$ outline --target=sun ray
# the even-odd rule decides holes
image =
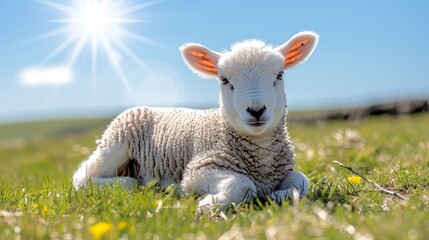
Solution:
[[[61,11],[65,13],[68,13],[73,11],[73,8],[69,6],[45,0],[37,0],[40,2],[46,5]]]
[[[135,33],[127,30],[125,29],[121,29],[122,32],[121,33],[124,37],[129,38],[152,45],[157,47],[164,48],[166,47],[157,42],[145,37]]]
[[[116,41],[115,43],[114,41],[115,46],[116,46],[120,49],[129,57],[137,63],[141,67],[147,70],[147,68],[141,60],[124,44],[120,41]]]
[[[154,5],[159,4],[160,1],[150,1],[152,2],[148,2],[133,6],[130,7],[126,9],[124,9],[124,13],[127,14],[150,7]]]
[[[120,61],[117,60],[115,56],[117,54],[113,49],[111,45],[107,39],[102,35],[100,37],[100,41],[101,43],[104,47],[107,52],[108,56],[108,59],[115,71],[121,81],[124,85],[128,96],[134,101],[135,99],[134,94],[123,72],[122,68],[120,64]]]
[[[88,35],[81,37],[75,45],[73,49],[72,54],[68,62],[67,67],[70,68],[71,68],[80,54],[83,48],[89,37]]]
[[[96,38],[92,38],[91,41],[92,41],[91,44],[91,64],[92,68],[91,73],[91,83],[92,87],[95,87],[96,78],[97,68],[97,56],[98,42]]]
[[[48,38],[52,38],[57,36],[69,33],[70,31],[69,27],[63,27],[53,31],[49,32],[45,34],[35,37],[29,40],[30,41],[38,41],[43,40]]]
[[[44,64],[62,52],[67,48],[73,44],[75,43],[78,38],[79,37],[76,34],[68,36],[66,40],[64,41],[52,52],[42,61],[42,65]]]

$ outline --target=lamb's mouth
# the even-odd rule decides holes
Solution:
[[[255,122],[247,122],[247,124],[253,127],[258,127],[263,125],[267,122],[263,121],[259,121]]]

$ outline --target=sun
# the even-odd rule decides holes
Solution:
[[[125,85],[129,94],[131,91],[122,69],[122,62],[123,56],[127,56],[139,64],[143,66],[142,62],[139,59],[127,45],[126,40],[131,39],[141,41],[149,44],[160,45],[143,36],[129,30],[130,24],[141,23],[143,20],[131,17],[138,11],[156,3],[157,2],[150,2],[138,5],[129,4],[127,0],[69,0],[69,4],[62,4],[47,0],[38,0],[42,3],[57,11],[62,17],[58,19],[51,19],[50,22],[58,23],[61,25],[56,30],[41,36],[37,38],[38,40],[46,38],[58,37],[63,36],[64,38],[60,45],[51,52],[42,63],[46,63],[54,57],[65,52],[69,53],[66,65],[69,69],[75,64],[76,60],[80,57],[86,46],[89,46],[91,53],[92,77],[94,83],[97,71],[97,57],[103,52],[116,74]]]
[[[112,14],[113,13],[112,9],[109,9],[109,5],[102,4],[96,1],[97,2],[92,2],[88,3],[83,6],[82,13],[77,19],[77,23],[79,23],[85,32],[91,34],[105,33],[107,27],[112,24],[116,24]]]
[[[104,3],[97,1],[93,2],[88,2],[82,6],[81,11],[77,13],[79,14],[74,21],[78,26],[82,28],[82,30],[88,34],[96,35],[97,34],[104,34],[107,28],[111,25],[117,25],[113,16],[113,10],[108,8],[111,5],[102,4]]]

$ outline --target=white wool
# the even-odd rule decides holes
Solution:
[[[245,40],[245,41],[236,43],[231,47],[231,51],[225,52],[219,62],[220,67],[226,66],[231,69],[237,73],[245,73],[250,74],[256,71],[271,71],[274,69],[283,69],[282,60],[281,54],[274,50],[274,48],[270,45],[268,45],[263,42],[259,40]]]

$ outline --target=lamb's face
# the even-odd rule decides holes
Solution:
[[[260,41],[254,40],[241,42],[233,46],[231,51],[221,54],[213,51],[201,45],[195,44],[189,44],[182,46],[181,50],[185,61],[196,73],[206,77],[214,77],[218,78],[221,86],[220,101],[222,111],[224,116],[233,128],[244,134],[257,136],[275,129],[282,120],[285,113],[286,103],[283,80],[284,70],[306,60],[317,45],[318,35],[312,32],[303,32],[296,35],[278,48],[273,48]]]
[[[246,41],[233,46],[232,51],[222,55],[218,63],[218,72],[221,88],[220,99],[221,107],[225,117],[232,126],[239,132],[252,135],[258,135],[276,127],[284,116],[285,110],[285,99],[283,79],[284,63],[284,59],[279,52],[259,41]]]

